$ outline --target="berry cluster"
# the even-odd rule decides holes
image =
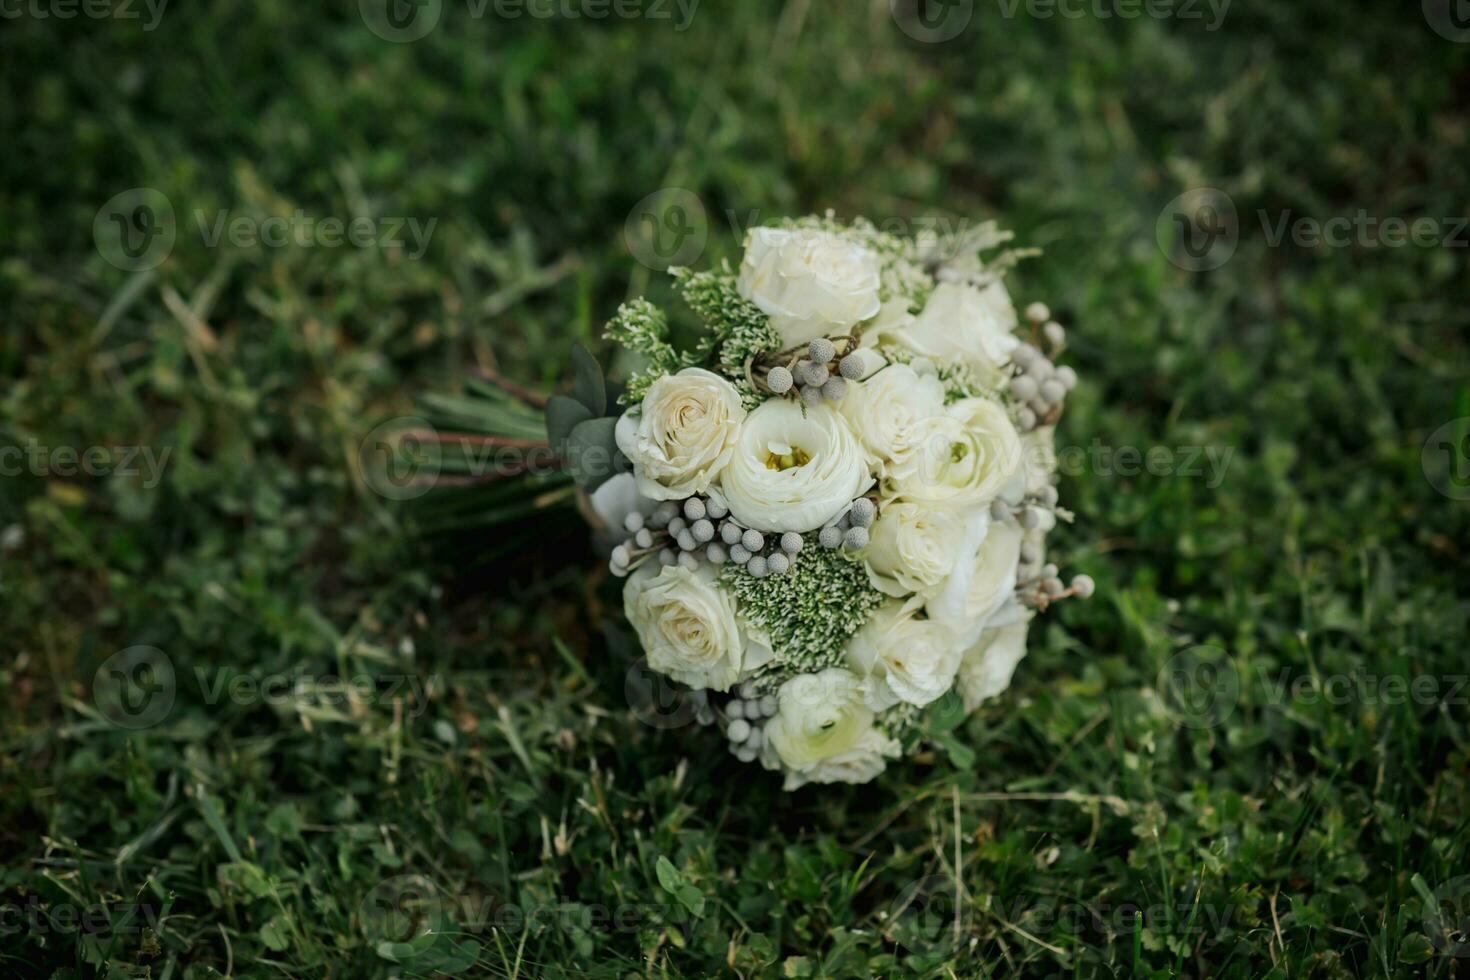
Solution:
[[[743,527],[728,517],[728,508],[719,498],[691,496],[679,504],[669,501],[659,504],[648,518],[636,510],[625,518],[624,527],[632,536],[613,548],[610,564],[612,574],[622,577],[654,555],[662,566],[678,564],[691,570],[698,569],[701,559],[716,567],[730,562],[742,566],[755,578],[787,573],[794,557],[804,545],[803,537],[794,531],[771,537],[772,547],[767,551],[767,536],[758,530]]]
[[[1014,507],[999,499],[991,503],[990,513],[993,520],[1000,521],[1015,520],[1024,529],[1030,531],[1039,529],[1044,533],[1055,527],[1058,493],[1055,486],[1047,484],[1034,493],[1023,498],[1018,506]]]
[[[877,516],[877,507],[871,499],[864,497],[854,501],[849,510],[819,532],[818,541],[822,547],[832,551],[842,546],[854,552],[867,546],[869,537],[869,528]]]
[[[730,744],[730,750],[741,762],[749,762],[755,759],[764,742],[763,721],[778,713],[778,701],[774,694],[758,695],[749,681],[739,687],[739,693],[724,705],[725,734]]]
[[[852,352],[851,340],[843,339],[848,351],[839,359],[837,345],[829,338],[818,338],[811,341],[806,350],[807,358],[788,359],[786,364],[778,364],[770,369],[765,378],[766,387],[777,396],[786,395],[796,388],[805,404],[814,407],[824,399],[835,402],[845,397],[849,380],[861,379],[864,369],[863,360]]]
[[[1087,599],[1095,592],[1095,582],[1090,576],[1083,574],[1075,575],[1069,584],[1064,584],[1059,576],[1058,566],[1050,563],[1039,566],[1025,562],[1023,549],[1023,561],[1018,570],[1017,592],[1019,600],[1043,611],[1052,603],[1071,596]]]
[[[1009,388],[1018,405],[1016,419],[1019,430],[1026,433],[1042,426],[1054,424],[1060,415],[1066,395],[1077,384],[1077,375],[1070,366],[1057,366],[1034,343],[1022,343],[1011,356],[1019,372],[1010,379]],[[1050,346],[1053,359],[1065,347],[1065,329],[1058,323],[1050,319],[1050,311],[1044,303],[1034,303],[1026,308],[1026,317]]]

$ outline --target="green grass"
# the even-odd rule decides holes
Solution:
[[[1432,32],[1418,4],[1235,2],[1217,32],[1196,21],[1001,17],[987,0],[958,39],[926,46],[898,31],[886,3],[703,3],[683,33],[670,20],[471,19],[457,0],[423,41],[389,45],[365,29],[355,2],[171,4],[159,24],[20,16],[0,27],[0,298],[0,445],[45,447],[46,463],[0,479],[0,974],[45,977],[374,977],[448,969],[479,976],[1459,977],[1470,961],[1435,946],[1470,906],[1470,686],[1451,690],[1468,672],[1470,505],[1436,491],[1420,464],[1426,437],[1470,411],[1467,247],[1271,247],[1260,215],[1456,218],[1470,209],[1470,48]],[[976,759],[962,768],[943,750],[894,766],[873,786],[780,792],[777,778],[738,765],[708,732],[645,725],[628,708],[629,638],[616,625],[617,597],[574,519],[555,520],[492,561],[504,539],[478,526],[430,543],[360,477],[358,445],[372,428],[487,367],[549,390],[568,376],[570,343],[595,340],[619,301],[643,293],[665,303],[673,288],[631,257],[622,229],[634,203],[665,185],[694,190],[712,218],[700,268],[736,256],[746,218],[833,209],[874,219],[998,218],[1048,254],[1015,273],[1018,300],[1046,299],[1070,329],[1072,362],[1083,377],[1058,436],[1085,458],[1060,488],[1080,522],[1057,535],[1068,567],[1097,578],[1098,596],[1058,607],[1036,631],[1012,689],[956,733]],[[438,219],[421,258],[381,248],[206,244],[194,216],[292,214]],[[1196,183],[1228,192],[1240,216],[1239,248],[1222,268],[1190,274],[1167,261],[1154,236],[1161,207]],[[110,197],[139,185],[164,192],[180,220],[173,253],[150,273],[120,272],[94,246],[93,219]],[[162,650],[175,672],[173,708],[149,728],[119,729],[92,683],[109,656],[139,644]],[[1209,447],[1224,476],[1119,471],[1088,452],[1103,447]],[[64,448],[167,448],[162,476],[70,475]],[[409,912],[435,930],[403,948]],[[1410,678],[1433,679],[1433,695],[1403,696]],[[348,696],[332,680],[368,678]]]

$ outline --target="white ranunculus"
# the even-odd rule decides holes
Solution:
[[[874,316],[880,309],[880,265],[876,253],[834,234],[810,229],[784,229],[764,227],[749,231],[737,282],[738,292],[768,315],[784,346],[791,347],[819,337],[846,334],[855,325]]]
[[[899,500],[884,504],[876,521],[872,526],[865,555],[873,587],[891,596],[900,597],[915,593],[926,596],[936,593],[950,575],[960,554],[959,542],[963,541],[967,524],[967,513],[948,506]]]
[[[893,338],[915,352],[942,362],[958,362],[968,366],[977,380],[991,386],[997,386],[1002,378],[1002,369],[1019,343],[1014,334],[1018,319],[1004,284],[997,279],[982,289],[964,283],[942,282],[934,288],[924,308],[911,325],[893,332]]]
[[[650,386],[638,408],[625,413],[614,428],[618,448],[631,460],[641,493],[655,500],[682,499],[707,490],[731,456],[737,435],[746,414],[737,391],[727,380],[705,369],[689,368],[659,378]]]
[[[825,783],[839,782],[860,783],[869,781],[884,769],[887,759],[899,757],[900,744],[875,727],[875,714],[864,701],[864,682],[847,670],[836,666],[813,674],[801,674],[784,683],[778,693],[779,712],[764,727],[766,764],[778,763],[787,770],[785,789],[792,790],[808,782]]]
[[[950,405],[943,415],[929,417],[916,426],[917,449],[888,472],[894,494],[911,499],[949,503],[959,506],[984,505],[997,497],[1021,466],[1021,442],[1008,415],[1000,404],[984,398],[967,398]]]
[[[625,615],[638,634],[649,668],[696,689],[728,690],[747,669],[747,640],[739,626],[734,595],[716,584],[716,574],[712,567],[704,564],[696,572],[674,564],[654,572],[646,566],[627,580],[624,589]]]
[[[1011,597],[1015,590],[1023,531],[1017,524],[1006,522],[989,522],[982,513],[976,517],[963,545],[962,557],[940,591],[927,601],[926,607],[930,617],[946,626],[961,639],[961,647],[970,645],[991,616]]]
[[[1023,620],[1006,626],[984,630],[974,645],[964,653],[955,684],[963,698],[966,712],[974,711],[982,702],[1001,693],[1009,687],[1015,668],[1026,653],[1027,621]]]
[[[926,421],[945,414],[943,386],[935,375],[919,375],[908,364],[892,364],[866,380],[849,386],[847,395],[840,404],[840,410],[865,448],[879,461],[880,470],[903,465],[920,447],[920,438],[926,434]]]
[[[731,512],[737,523],[764,531],[811,531],[836,517],[873,484],[865,456],[845,419],[827,404],[806,409],[786,399],[770,399],[749,414],[741,428],[735,450],[721,476],[721,486]]]
[[[876,610],[849,643],[846,660],[854,672],[865,680],[868,705],[878,711],[901,701],[921,707],[933,702],[950,689],[959,666],[962,648],[945,625],[930,619],[918,618],[919,602],[904,603],[895,599],[886,602]]]

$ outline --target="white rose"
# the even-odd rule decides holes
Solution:
[[[885,769],[886,759],[899,757],[900,744],[874,727],[875,716],[864,700],[864,685],[854,674],[836,666],[814,674],[801,674],[784,683],[778,692],[779,712],[765,726],[766,763],[773,766],[778,761],[787,771],[785,789],[792,790],[808,782],[826,783],[839,782],[860,783],[869,781]]]
[[[904,464],[920,446],[927,420],[945,414],[943,386],[935,375],[919,375],[907,364],[892,364],[866,380],[849,386],[847,395],[840,404],[840,410],[865,448],[880,462],[880,468]]]
[[[795,346],[821,336],[844,334],[860,322],[874,316],[880,308],[880,265],[876,254],[837,235],[816,230],[761,227],[749,231],[737,283],[738,292],[769,316],[785,347]]]
[[[920,604],[889,600],[877,609],[850,642],[846,658],[854,672],[868,682],[866,692],[869,706],[879,711],[900,701],[921,707],[933,702],[950,689],[959,666],[962,648],[948,629],[934,620],[915,618]]]
[[[964,283],[943,282],[936,286],[923,309],[912,324],[893,332],[892,336],[909,349],[942,362],[959,362],[969,367],[978,381],[995,387],[1002,378],[1002,369],[1019,343],[1013,332],[1018,324],[1017,315],[1003,283],[997,279],[982,289]]]
[[[736,616],[736,604],[733,595],[715,584],[715,570],[705,564],[696,572],[674,564],[654,573],[646,568],[628,579],[624,589],[625,614],[638,635],[651,669],[696,689],[728,690],[752,664],[747,665],[746,640]]]
[[[721,485],[732,515],[738,523],[764,531],[808,531],[822,526],[849,506],[852,500],[867,490],[873,481],[861,448],[843,417],[827,404],[805,409],[790,400],[770,399],[749,414],[741,428],[735,450],[721,476]]]
[[[891,469],[893,493],[911,499],[951,503],[958,506],[985,505],[998,496],[1021,466],[1021,442],[1006,411],[998,403],[982,398],[967,398],[950,405],[944,414],[920,421],[912,438],[918,443],[915,451]]]
[[[956,685],[963,698],[966,712],[974,711],[982,702],[1001,693],[1009,687],[1015,668],[1026,653],[1027,621],[1023,621],[1002,627],[984,630],[974,645],[963,654]]]
[[[1023,532],[1018,525],[1007,522],[991,522],[982,514],[973,519],[974,523],[962,547],[966,548],[941,591],[927,600],[926,608],[930,617],[946,626],[961,639],[961,647],[970,645],[991,616],[1010,598],[1015,590]]]
[[[957,544],[964,539],[967,522],[965,513],[947,506],[899,500],[885,504],[872,528],[865,555],[874,587],[891,596],[900,597],[915,593],[927,596],[936,592],[950,575],[960,554]]]
[[[700,368],[687,368],[677,373],[657,378],[649,388],[638,410],[625,413],[614,428],[618,448],[632,461],[641,494],[656,500],[681,499],[707,490],[731,456],[739,428],[746,416],[739,394],[729,382],[714,373]]]

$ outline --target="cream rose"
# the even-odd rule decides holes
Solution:
[[[631,460],[641,493],[654,500],[681,499],[707,490],[731,456],[740,427],[746,416],[739,394],[729,382],[714,373],[700,368],[687,368],[677,373],[657,378],[649,388],[638,409],[623,414],[614,430],[619,449]]]
[[[696,689],[728,690],[746,669],[746,640],[739,625],[733,594],[715,585],[715,572],[708,564],[695,571],[674,564],[655,573],[645,568],[628,579],[624,589],[625,614],[637,633],[651,669]]]
[[[825,783],[839,782],[862,783],[872,779],[885,768],[887,759],[900,756],[900,744],[874,727],[875,713],[865,704],[863,681],[844,668],[833,667],[814,674],[801,674],[784,683],[778,693],[779,712],[765,725],[765,764],[774,767],[777,763],[786,769],[786,790],[794,789],[808,782]]]
[[[984,701],[1001,693],[1009,687],[1015,668],[1026,653],[1027,622],[1023,621],[1002,627],[987,629],[982,632],[975,644],[964,653],[955,685],[963,698],[966,712],[974,711]]]
[[[935,593],[950,575],[960,553],[957,543],[963,541],[968,521],[965,514],[953,507],[899,500],[885,504],[870,531],[869,543],[865,555],[873,587],[891,596],[901,597],[916,593],[927,596]]]
[[[934,701],[950,689],[959,666],[962,648],[948,629],[938,622],[917,617],[918,603],[890,600],[875,611],[850,642],[847,653],[848,664],[857,675],[865,679],[867,704],[878,711],[901,701],[921,707]]]
[[[931,619],[942,623],[960,638],[962,647],[971,645],[987,621],[1012,595],[1015,590],[1023,532],[1018,525],[1007,522],[991,522],[982,515],[977,516],[963,546],[962,557],[940,591],[926,602],[926,608]]]
[[[907,498],[966,506],[988,504],[1005,488],[1022,464],[1021,442],[1006,411],[998,403],[982,398],[970,398],[955,402],[941,415],[928,418],[919,423],[913,436],[918,448],[905,459],[889,469],[893,494]]]
[[[809,531],[828,523],[871,486],[873,481],[862,449],[844,418],[827,404],[805,409],[785,399],[770,399],[749,414],[741,428],[735,449],[721,475],[721,485],[731,512],[737,523],[764,531]]]
[[[747,235],[744,255],[737,281],[738,292],[768,315],[787,348],[823,336],[843,334],[862,321],[873,317],[880,308],[880,266],[876,253],[823,230],[754,228]]]
[[[840,404],[840,410],[865,448],[880,462],[880,469],[904,465],[921,446],[920,441],[925,436],[927,420],[945,414],[943,387],[935,375],[920,375],[907,364],[892,364],[866,380],[849,386],[847,395]]]
[[[969,367],[976,380],[993,387],[1002,380],[1002,369],[1019,343],[1013,333],[1019,321],[1004,284],[998,279],[983,288],[956,282],[942,282],[934,288],[925,306],[913,323],[892,332],[893,338],[915,352],[942,362],[959,362]]]

